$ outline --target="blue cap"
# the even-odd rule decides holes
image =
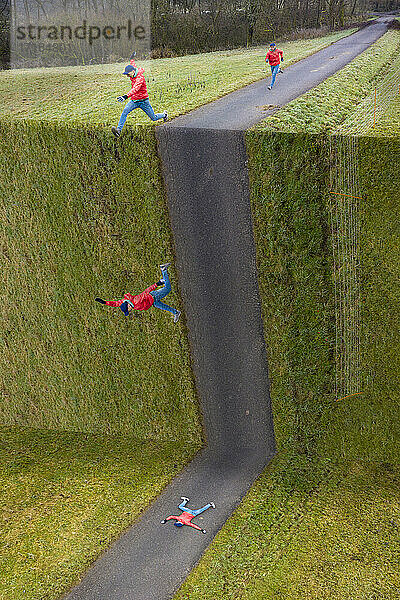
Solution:
[[[136,71],[136,68],[132,65],[127,65],[123,73],[125,75],[131,73],[132,71]],[[135,76],[136,74],[137,73],[132,74]]]
[[[125,300],[120,306],[120,308],[126,317],[127,316],[129,315],[128,307],[128,304]]]
[[[178,521],[177,520],[174,524],[175,524],[175,526],[180,527],[184,526],[182,525],[184,524]]]
[[[273,42],[269,44],[271,45],[269,46],[275,46],[277,45]]]

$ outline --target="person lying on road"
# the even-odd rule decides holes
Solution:
[[[181,527],[184,525],[187,525],[198,530],[203,532],[201,533],[206,533],[206,529],[203,529],[191,522],[194,517],[197,516],[209,508],[215,508],[215,504],[213,502],[209,503],[201,508],[196,510],[193,510],[186,508],[186,504],[189,502],[189,498],[181,497],[182,502],[179,506],[180,510],[184,512],[179,516],[170,516],[160,522],[163,524],[170,520],[175,520],[174,526]]]

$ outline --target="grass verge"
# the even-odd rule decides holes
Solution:
[[[399,502],[400,466],[384,463],[340,462],[317,458],[295,457],[282,454],[277,457],[257,481],[243,502],[210,546],[199,565],[193,571],[175,596],[174,600],[286,600],[394,600],[399,597],[400,581],[398,566],[400,557],[400,511]]]
[[[172,441],[142,441],[128,435],[115,436],[60,432],[19,428],[0,427],[0,513],[1,517],[0,544],[0,600],[54,600],[73,585],[99,554],[103,551],[130,525],[136,520],[149,504],[189,461],[198,448],[194,444]]]

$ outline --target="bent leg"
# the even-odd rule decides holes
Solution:
[[[179,506],[179,509],[183,511],[184,511],[188,510],[185,508],[188,501],[186,500],[184,500],[184,502],[183,500]]]
[[[160,300],[165,297],[169,294],[171,290],[171,286],[167,269],[163,269],[162,272],[162,277],[164,280],[164,286],[161,288],[152,292],[151,293],[156,300]]]
[[[155,307],[159,309],[167,311],[175,315],[179,312],[178,310],[167,305],[156,299],[155,298],[153,305]],[[154,298],[154,294],[152,292],[152,294]]]
[[[156,114],[150,103],[149,99],[146,99],[140,103],[140,107],[147,115],[150,119],[154,121],[159,120],[164,118],[164,113],[158,113]]]
[[[134,101],[130,100],[126,105],[122,113],[118,124],[117,129],[122,130],[125,124],[127,117],[130,112],[138,107]]]

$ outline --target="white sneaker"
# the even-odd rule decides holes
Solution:
[[[189,502],[189,498],[185,497],[181,497],[181,500]]]
[[[164,121],[165,123],[168,119],[168,115],[167,111],[164,111],[163,123]]]
[[[160,269],[166,269],[172,264],[170,263],[165,263],[160,265]]]
[[[268,90],[272,90],[272,87],[270,86],[268,86]]]
[[[181,313],[181,311],[178,311],[174,316],[174,323],[175,323],[179,320]]]
[[[210,503],[212,508],[215,509],[215,505],[214,502],[212,502]]]

